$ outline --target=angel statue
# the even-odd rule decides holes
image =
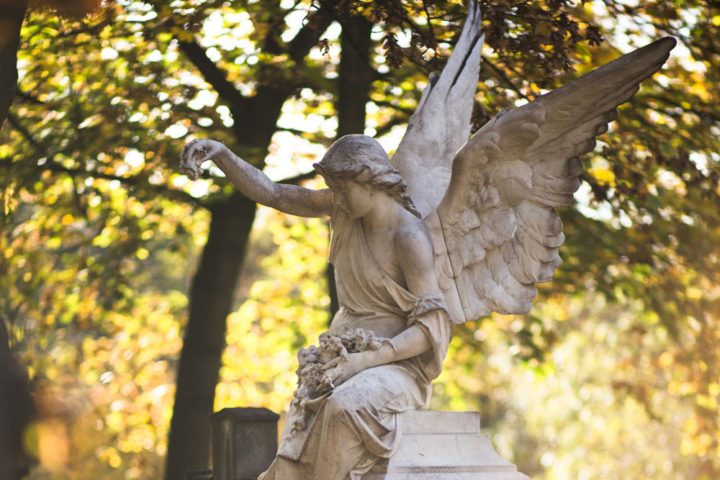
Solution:
[[[187,143],[181,154],[180,169],[195,179],[204,161],[213,160],[239,190],[252,200],[290,214],[311,217],[330,217],[332,235],[329,258],[335,269],[339,306],[320,348],[300,351],[301,384],[290,408],[276,459],[260,480],[332,480],[359,479],[381,459],[391,457],[400,439],[399,413],[427,406],[431,381],[439,375],[455,325],[492,313],[519,314],[528,312],[537,293],[535,283],[550,281],[559,262],[558,249],[565,239],[556,207],[571,205],[583,165],[577,156],[594,148],[595,136],[605,132],[617,106],[631,98],[641,82],[662,67],[676,41],[667,37],[626,55],[519,108],[499,113],[468,140],[483,41],[478,5],[471,1],[468,17],[456,47],[441,75],[430,79],[391,163],[378,141],[363,135],[348,135],[337,140],[314,166],[329,188],[316,190],[273,182],[217,141],[202,139]]]

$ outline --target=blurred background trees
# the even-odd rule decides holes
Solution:
[[[16,48],[3,42],[17,58],[18,87],[0,134],[0,315],[8,327],[11,351],[29,373],[36,404],[36,420],[23,436],[27,449],[40,460],[32,478],[181,478],[185,470],[208,465],[209,414],[224,406],[266,406],[282,412],[294,389],[295,350],[314,341],[327,324],[332,303],[326,280],[327,227],[323,221],[292,218],[256,206],[236,193],[215,168],[195,183],[177,173],[176,158],[184,143],[195,136],[217,138],[277,180],[321,187],[310,166],[339,134],[361,132],[377,136],[390,152],[396,146],[430,72],[441,69],[465,16],[461,2],[409,1],[347,1],[120,0],[98,4],[55,2],[65,16],[31,3]],[[499,450],[533,478],[621,478],[715,479],[720,473],[720,381],[719,144],[720,12],[713,2],[481,1],[486,39],[474,120],[478,127],[499,111],[524,102],[626,52],[667,34],[680,41],[665,69],[645,84],[588,158],[577,207],[563,212],[567,240],[557,278],[543,289],[532,313],[516,317],[493,316],[459,327],[442,377],[436,382],[433,408],[478,409]]]

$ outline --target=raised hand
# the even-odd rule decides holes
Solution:
[[[221,143],[210,139],[197,139],[187,143],[181,152],[179,168],[180,172],[189,176],[192,180],[196,180],[199,176],[201,171],[201,165],[208,160],[216,160],[217,156],[227,151],[227,147]]]

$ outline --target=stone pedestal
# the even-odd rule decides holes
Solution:
[[[514,465],[502,459],[494,450],[487,436],[480,433],[479,413],[474,412],[413,411],[402,414],[401,422],[403,434],[399,447],[391,458],[376,465],[370,472],[363,476],[363,480],[530,480],[527,476],[518,472]]]
[[[212,418],[213,430],[212,452],[213,458],[213,472],[212,479],[217,480],[255,480],[259,474],[266,470],[274,458],[277,450],[277,438],[278,434],[277,423],[279,416],[266,408],[226,408],[214,414]]]

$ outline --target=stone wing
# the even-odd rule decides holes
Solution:
[[[578,155],[593,150],[596,136],[606,131],[608,123],[615,118],[617,106],[629,100],[639,88],[639,83],[662,67],[676,41],[668,37],[626,55],[582,77],[519,108],[499,114],[474,135],[457,153],[454,160],[450,185],[437,210],[437,218],[427,218],[436,251],[437,276],[449,304],[453,321],[457,323],[474,320],[493,311],[505,314],[528,313],[537,294],[536,283],[550,281],[559,263],[558,247],[564,242],[561,220],[554,208],[572,204],[582,168]]]
[[[440,77],[432,75],[415,112],[410,118],[406,132],[391,162],[408,184],[408,193],[423,217],[435,211],[446,192],[450,180],[452,161],[456,152],[467,140],[470,134],[473,99],[476,92],[481,52],[483,44],[479,6],[476,1],[470,1],[468,16],[458,41]]]

